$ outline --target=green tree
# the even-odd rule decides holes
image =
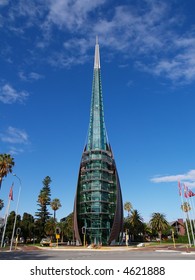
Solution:
[[[32,215],[25,212],[23,215],[21,222],[21,232],[23,237],[24,237],[25,242],[26,244],[27,240],[31,241],[34,237],[34,228],[35,226],[34,221],[34,217]]]
[[[164,214],[154,212],[151,217],[150,223],[152,230],[157,231],[158,233],[159,238],[161,241],[162,235],[162,231],[167,230],[169,227],[169,225]]]
[[[129,217],[124,217],[123,226],[125,232],[128,231],[129,231],[130,227],[130,222]]]
[[[59,228],[60,226],[62,233],[61,231],[62,237],[63,237],[65,241],[72,241],[73,239],[73,212],[69,214],[66,218],[64,222],[60,222],[59,224]]]
[[[15,215],[16,215],[15,211],[11,211],[7,219],[7,224],[6,228],[5,237],[7,237],[11,240],[13,229],[15,219]],[[17,215],[16,222],[14,237],[15,237],[16,233],[16,229],[21,226],[21,216],[19,215]]]
[[[52,241],[55,234],[56,226],[56,222],[54,218],[52,217],[50,217],[47,221],[45,225],[45,232],[48,237],[49,235]]]
[[[142,238],[143,240],[144,232],[144,226],[143,219],[138,210],[131,210],[131,214],[125,218],[124,219],[124,229],[126,233],[131,241],[141,241]]]
[[[140,239],[140,235],[144,234],[143,233],[144,226],[143,223],[143,219],[138,211],[139,210],[134,210],[131,212],[131,216],[129,217],[130,227],[130,233],[132,236],[133,241],[136,241]]]
[[[37,206],[38,204],[39,208],[35,215],[37,218],[35,225],[36,225],[36,232],[39,236],[39,238],[46,236],[45,227],[46,222],[49,220],[51,214],[50,213],[48,210],[48,206],[50,205],[51,199],[51,192],[50,185],[52,180],[51,179],[49,176],[46,176],[43,181],[43,188],[42,188],[38,197]]]
[[[1,188],[3,178],[7,176],[10,173],[12,173],[12,169],[15,164],[14,162],[14,158],[13,158],[8,154],[0,154],[0,190]]]
[[[152,230],[149,224],[145,223],[143,223],[143,236],[144,240],[145,240],[149,241],[152,235]]]
[[[57,198],[56,198],[52,200],[50,204],[51,207],[54,212],[54,219],[56,222],[56,212],[61,206],[60,200]]]
[[[132,204],[130,203],[132,202],[125,202],[124,205],[124,210],[128,212],[128,218],[130,215],[130,213],[133,208]]]

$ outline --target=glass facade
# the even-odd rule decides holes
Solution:
[[[99,46],[96,42],[95,53],[94,70],[91,105],[89,130],[87,142],[84,151],[82,155],[78,179],[77,189],[74,208],[74,231],[76,240],[81,244],[83,243],[85,233],[85,239],[88,244],[110,244],[115,241],[119,240],[120,233],[122,232],[123,220],[123,210],[121,190],[116,167],[111,148],[107,139],[104,118],[102,94],[99,55]],[[82,227],[86,228],[84,234],[83,232]]]
[[[100,70],[99,68],[95,69],[94,70],[93,82],[92,93],[93,91],[91,102],[90,121],[88,137],[87,146],[87,150],[91,150],[95,149],[102,150],[106,150],[107,141],[105,125],[104,118],[103,106],[102,93],[101,83]]]

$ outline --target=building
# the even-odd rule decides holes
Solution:
[[[170,223],[171,227],[174,228],[174,233],[178,235],[179,236],[184,236],[186,234],[185,229],[185,225],[183,221],[183,219],[179,219]]]
[[[82,244],[86,242],[88,244],[113,244],[119,241],[122,236],[123,220],[123,207],[121,189],[119,179],[115,162],[110,144],[109,144],[105,127],[104,116],[102,92],[100,66],[100,57],[98,40],[96,38],[92,91],[89,128],[87,142],[82,155],[79,171],[74,207],[74,233],[77,243]]]

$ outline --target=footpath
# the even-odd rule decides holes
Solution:
[[[195,254],[195,247],[189,247],[188,245],[182,244],[171,245],[161,244],[154,245],[146,243],[146,244],[142,243],[135,246],[99,246],[95,247],[73,246],[51,246],[53,247],[47,246],[42,247],[39,245],[31,245],[19,244],[16,249],[14,246],[11,251],[18,250],[25,251],[46,250],[58,250],[63,251],[61,250],[68,251],[91,251],[89,250],[98,251],[130,251],[134,250],[145,251],[159,251],[174,252],[172,251],[191,253]],[[10,251],[10,249],[8,246],[4,248],[0,248],[0,252],[3,251]]]

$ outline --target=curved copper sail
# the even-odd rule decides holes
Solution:
[[[75,238],[81,245],[85,241],[89,244],[110,244],[119,241],[123,225],[123,207],[121,189],[117,170],[111,147],[108,141],[105,127],[103,105],[101,81],[100,68],[100,57],[98,41],[96,37],[93,81],[89,128],[87,142],[82,155],[79,172],[74,207],[74,230]]]

